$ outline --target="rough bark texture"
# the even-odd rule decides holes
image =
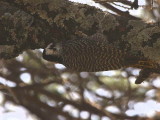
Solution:
[[[102,34],[107,38],[108,42],[119,49],[125,50],[130,53],[133,54],[147,57],[152,60],[159,61],[160,57],[160,28],[157,24],[151,25],[144,22],[140,20],[133,20],[125,18],[120,16],[116,16],[102,11],[96,8],[86,5],[78,4],[74,3],[64,0],[38,0],[34,1],[20,0],[0,0],[0,58],[12,58],[18,55],[24,51],[28,49],[32,49],[43,48],[51,42],[56,42],[81,38],[85,36],[89,37],[96,34]]]
[[[159,100],[160,88],[156,79],[149,82],[139,87],[131,82],[139,75],[131,68],[107,74],[105,73],[92,73],[88,72],[81,73],[75,72],[71,72],[67,69],[57,69],[54,63],[50,63],[39,59],[40,52],[36,54],[32,51],[27,51],[23,60],[14,59],[12,60],[0,60],[0,93],[4,94],[4,99],[2,105],[6,108],[1,112],[12,111],[6,109],[8,101],[26,108],[33,114],[37,115],[40,120],[61,120],[67,118],[63,120],[84,120],[83,115],[80,113],[85,111],[89,113],[87,120],[93,120],[95,115],[100,119],[106,117],[112,120],[147,120],[160,119],[158,111],[155,111],[156,114],[154,118],[143,117],[140,115],[134,114],[130,116],[127,114],[128,110],[134,111],[135,107],[133,106],[139,102],[147,103],[149,101],[154,101],[157,106],[159,105]],[[100,34],[109,41],[107,42],[121,50],[124,50],[131,54],[148,57],[153,60],[159,62],[160,42],[160,27],[156,24],[151,25],[137,19],[125,18],[121,16],[116,16],[102,11],[96,8],[86,5],[73,3],[66,0],[0,0],[0,59],[9,59],[17,56],[24,51],[30,49],[45,48],[49,43],[70,40],[78,40],[84,38],[90,40],[93,35]],[[28,83],[22,77],[25,73],[30,74],[30,79]],[[112,112],[107,109],[109,106],[118,108],[118,112]],[[143,77],[148,77],[148,70],[145,69],[140,72],[145,73]],[[71,105],[70,110],[65,109],[66,105]],[[77,116],[73,110],[79,111],[78,112]],[[8,82],[15,83],[10,86]],[[140,79],[144,80],[141,74]],[[158,77],[155,74],[153,78]],[[1,114],[0,117],[4,118]]]

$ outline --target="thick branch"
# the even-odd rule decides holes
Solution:
[[[108,41],[111,44],[119,49],[124,50],[132,54],[148,57],[153,60],[159,61],[160,50],[159,46],[160,36],[160,28],[156,25],[152,26],[145,23],[139,20],[130,20],[126,18],[119,16],[115,16],[102,11],[96,8],[90,6],[79,4],[75,4],[71,2],[64,0],[48,0],[36,2],[31,1],[13,0],[6,0],[6,2],[1,2],[0,7],[5,5],[10,8],[6,10],[4,6],[0,15],[0,31],[4,31],[0,33],[0,54],[1,58],[11,58],[17,56],[21,52],[27,49],[43,48],[49,43],[81,38],[85,36],[89,37],[96,34],[100,34],[104,36]],[[14,9],[11,12],[10,9]]]

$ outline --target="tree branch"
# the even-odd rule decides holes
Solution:
[[[160,28],[156,25],[149,25],[139,20],[134,20],[126,18],[119,16],[115,16],[108,13],[102,11],[96,8],[86,5],[79,4],[75,4],[69,1],[63,0],[48,0],[36,2],[17,0],[9,0],[1,2],[5,0],[0,0],[0,7],[4,5],[9,6],[9,9],[14,9],[14,12],[8,11],[1,12],[0,17],[0,31],[4,31],[0,33],[0,58],[12,58],[16,56],[24,50],[29,49],[44,48],[48,43],[53,42],[57,42],[82,38],[84,37],[83,34],[85,34],[88,38],[92,38],[92,35],[100,34],[107,39],[110,44],[122,50],[126,51],[131,54],[143,56],[155,61],[159,61],[160,49],[159,45],[160,43]]]

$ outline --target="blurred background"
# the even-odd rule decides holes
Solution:
[[[30,51],[25,52],[14,59],[8,60],[0,60],[0,120],[70,120],[160,120],[160,76],[155,74],[151,76],[148,80],[139,85],[134,84],[136,78],[139,74],[140,69],[129,68],[121,70],[97,72],[94,73],[90,72],[82,72],[80,73],[72,72],[67,69],[63,65],[49,62],[42,59],[42,49],[38,50]],[[150,23],[159,22],[160,14],[160,0],[138,0],[138,8],[128,3],[134,3],[134,0],[124,0],[117,2],[113,2],[117,0],[110,0],[109,5],[111,5],[122,12],[129,11],[130,15],[134,15],[140,17],[146,22]],[[113,9],[106,8],[103,4],[99,4],[89,0],[74,0],[74,1],[98,7],[105,11],[108,11],[112,13],[117,14]],[[99,0],[99,3],[105,2],[108,0]]]

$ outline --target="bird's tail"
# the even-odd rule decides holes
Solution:
[[[156,73],[156,74],[160,74],[160,66],[159,65],[155,68],[145,68],[140,71],[139,75],[136,80],[135,83],[135,84],[139,84],[143,82],[145,80],[149,78],[151,74]]]
[[[138,77],[137,78],[135,82],[136,84],[140,84],[141,83],[148,78],[149,78],[149,76],[153,73],[155,73],[160,74],[160,66],[157,62],[144,58],[132,57],[130,57],[126,59],[126,64],[127,62],[128,67],[132,67],[141,69],[141,70]]]
[[[138,63],[137,63],[134,65],[132,66],[134,67],[142,69],[146,68],[149,69],[156,69],[160,68],[160,65],[154,61],[150,60],[139,60]]]
[[[131,56],[133,57],[129,57],[125,58],[125,65],[128,67],[132,67],[142,69],[146,69],[144,68],[151,69],[156,69],[160,68],[160,65],[156,62],[143,57],[143,58],[135,56]]]

